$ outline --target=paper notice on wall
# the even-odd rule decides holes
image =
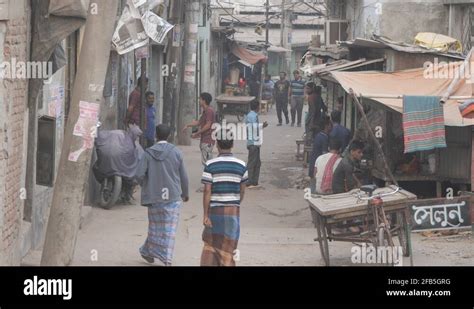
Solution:
[[[195,84],[195,66],[193,65],[186,65],[185,67],[184,78],[184,82],[188,83]]]
[[[76,136],[82,137],[82,144],[80,149],[76,151],[70,153],[68,157],[69,161],[76,162],[84,151],[88,149],[92,149],[94,146],[94,140],[97,135],[97,125],[99,118],[100,105],[96,103],[91,103],[83,101],[80,101],[79,105],[80,113],[79,117],[74,127],[73,135]]]
[[[61,118],[62,114],[62,109],[64,97],[64,87],[59,85],[54,85],[50,86],[50,99],[48,105],[48,115],[57,119]]]
[[[127,53],[135,49],[139,48],[148,44],[149,40],[148,36],[143,26],[140,13],[138,9],[129,1],[125,6],[120,17],[115,31],[112,40],[112,42],[117,51],[121,55]]]
[[[79,105],[80,113],[79,117],[74,128],[73,135],[83,137],[87,136],[91,132],[91,128],[96,126],[98,122],[99,118],[100,105],[96,103],[91,103],[83,101],[80,101]]]
[[[198,31],[198,24],[196,23],[191,23],[193,24],[189,24],[189,32],[192,33],[197,33]]]
[[[85,147],[82,147],[78,150],[70,153],[68,157],[68,160],[73,162],[77,162],[80,156],[86,149]]]
[[[169,31],[174,27],[172,25],[162,18],[150,11],[146,11],[142,17],[142,21],[146,34],[154,41],[161,44]]]

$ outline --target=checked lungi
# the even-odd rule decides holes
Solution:
[[[240,207],[236,206],[216,206],[214,207],[210,207],[210,212],[209,217],[212,224],[211,228],[205,227],[202,237],[204,242],[204,246],[201,257],[201,266],[235,266],[234,256],[236,252],[237,247],[240,234]]]
[[[181,202],[170,202],[168,203],[157,203],[148,208],[148,217],[149,221],[148,236],[144,244],[140,249],[140,254],[150,257],[157,258],[165,264],[170,265],[172,262],[176,234],[179,218],[179,213],[181,205]]]

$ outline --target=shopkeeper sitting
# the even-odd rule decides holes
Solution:
[[[347,192],[353,189],[361,186],[361,182],[356,175],[359,169],[358,166],[362,158],[363,154],[364,144],[359,141],[353,141],[350,145],[348,154],[342,159],[340,163],[337,167],[334,173],[332,181],[332,189],[334,194],[342,193]]]

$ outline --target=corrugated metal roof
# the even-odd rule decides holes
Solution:
[[[465,59],[465,56],[459,53],[451,52],[441,52],[435,49],[431,49],[416,45],[393,41],[386,37],[381,36],[373,35],[373,39],[356,38],[356,39],[349,41],[343,41],[339,42],[339,46],[351,48],[377,48],[382,49],[389,48],[397,51],[409,53],[420,54],[433,54],[452,58],[461,60]]]

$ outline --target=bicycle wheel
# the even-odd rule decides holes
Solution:
[[[401,248],[402,246],[402,251],[404,256],[407,257],[410,255],[408,245],[408,237],[407,232],[408,234],[408,228],[405,214],[403,213],[397,213],[397,224],[399,225],[398,238]]]

